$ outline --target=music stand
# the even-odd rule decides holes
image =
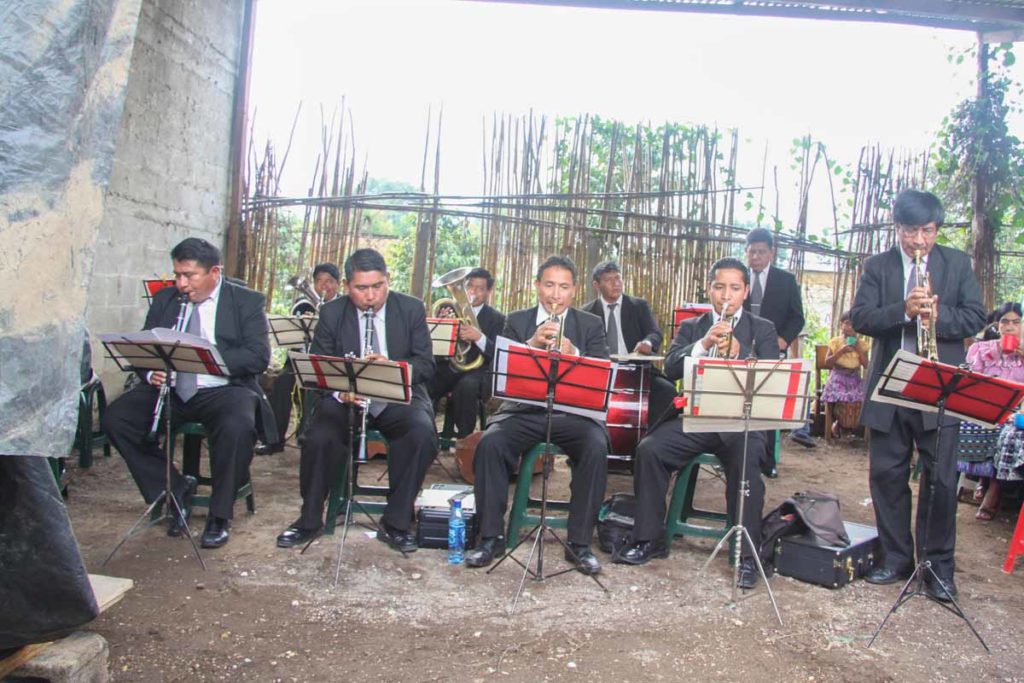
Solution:
[[[750,432],[803,425],[809,396],[806,391],[810,374],[809,361],[797,359],[761,360],[751,358],[739,360],[699,357],[688,357],[684,359],[682,428],[684,432],[743,432],[743,448],[736,516],[734,523],[720,540],[699,571],[697,577],[702,575],[726,543],[732,540],[733,572],[731,603],[736,604],[743,542],[747,543],[780,625],[783,621],[759,556],[759,552],[743,522],[746,497],[750,494],[747,474],[747,458]]]
[[[157,279],[143,279],[142,282],[144,290],[144,298],[151,306],[153,297],[156,293],[162,289],[175,286],[175,279],[167,279],[159,278]]]
[[[353,504],[371,520],[373,530],[381,534],[381,529],[375,517],[354,497],[355,481],[355,408],[358,403],[362,414],[360,445],[361,459],[365,459],[367,407],[370,401],[410,404],[412,396],[410,365],[403,361],[366,360],[353,357],[333,357],[291,351],[290,356],[294,364],[297,377],[304,388],[336,391],[337,398],[348,405],[349,448],[346,465],[347,469],[345,522],[338,548],[334,586],[339,582],[342,556],[352,518]],[[301,552],[306,551],[317,536],[313,536]],[[408,553],[397,548],[404,558]]]
[[[455,354],[461,322],[458,318],[440,318],[428,317],[427,322],[432,344],[432,352],[435,357],[451,358]]]
[[[141,524],[164,500],[168,501],[161,516],[150,520],[145,528],[151,528],[165,519],[178,518],[199,562],[205,571],[205,563],[196,544],[180,504],[170,492],[172,450],[172,402],[169,394],[172,381],[172,373],[176,371],[224,377],[228,376],[228,370],[215,345],[197,336],[164,328],[156,328],[147,331],[119,334],[101,334],[99,338],[110,358],[124,371],[161,371],[166,373],[166,381],[160,386],[150,437],[157,439],[159,420],[164,420],[165,487],[103,561],[104,567],[121,546],[134,535]]]
[[[299,348],[305,352],[309,349],[318,320],[318,316],[288,316],[275,315],[267,317],[276,346],[287,348]]]
[[[1007,380],[995,378],[971,371],[965,366],[958,367],[926,359],[904,350],[899,350],[880,377],[870,400],[912,408],[924,412],[934,412],[937,416],[935,455],[938,459],[944,418],[947,414],[992,428],[1005,421],[1024,400],[1024,385]],[[922,596],[936,603],[964,621],[987,652],[991,651],[953,595],[949,594],[934,570],[927,555],[927,542],[934,504],[933,497],[935,469],[938,465],[936,461],[929,463],[925,484],[929,489],[929,497],[918,555],[919,561],[888,612],[868,643],[870,647],[895,611],[913,597]],[[942,589],[952,606],[925,591],[927,576]]]
[[[555,409],[592,418],[606,416],[610,390],[614,377],[614,368],[610,360],[576,356],[568,356],[556,351],[539,350],[499,336],[496,340],[493,395],[502,399],[544,407],[546,411],[546,430],[542,472],[541,506],[538,524],[514,544],[486,573],[491,573],[508,558],[519,564],[524,570],[509,612],[514,613],[528,575],[538,582],[575,570],[578,558],[574,550],[552,528],[547,518],[548,486],[554,460],[551,441],[552,419]],[[543,545],[545,534],[555,539],[574,560],[573,567],[545,575]],[[531,548],[525,563],[514,556],[514,552],[532,536]],[[595,575],[589,576],[606,594],[608,589]],[[536,569],[530,566],[536,556]],[[530,476],[521,470],[520,476]]]

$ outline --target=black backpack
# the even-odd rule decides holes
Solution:
[[[624,547],[630,544],[634,523],[634,518],[636,506],[634,495],[626,493],[616,493],[603,503],[599,512],[597,527],[599,547],[605,552],[615,555]]]

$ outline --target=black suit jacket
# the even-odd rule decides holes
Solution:
[[[603,324],[600,318],[584,311],[569,308],[566,314],[564,335],[579,350],[580,355],[598,358],[608,358],[608,353]],[[534,335],[538,326],[536,322],[538,307],[529,308],[508,314],[502,336],[524,344]],[[495,414],[491,416],[489,423],[497,422],[515,413],[543,412],[544,408],[505,400]]]
[[[270,360],[269,324],[265,314],[265,296],[223,277],[217,305],[215,328],[215,343],[228,368],[230,383],[250,389],[260,397],[260,412],[257,423],[264,443],[277,443],[278,431],[269,403],[256,378],[268,368]],[[177,288],[167,287],[154,294],[143,329],[158,327],[173,328],[177,321],[181,302]]]
[[[663,335],[654,317],[646,300],[629,296],[624,294],[621,299],[621,332],[627,348],[619,351],[623,353],[631,353],[638,343],[642,341],[648,341],[652,347],[652,353],[657,353],[663,340]],[[583,310],[599,316],[607,329],[607,322],[604,318],[604,309],[600,296],[584,305]]]
[[[900,247],[896,247],[867,259],[851,312],[851,321],[856,331],[873,337],[869,368],[868,397],[873,391],[881,374],[901,346],[904,327],[912,334],[916,334],[916,322],[905,323],[905,281]],[[929,254],[927,269],[933,291],[939,298],[936,326],[936,343],[940,362],[957,365],[965,360],[964,339],[975,334],[985,325],[985,315],[980,290],[967,255],[958,250],[936,245]],[[868,400],[862,408],[861,423],[871,428],[886,432],[890,429],[896,406]],[[937,424],[935,413],[923,413],[925,429],[935,429]]]
[[[733,333],[740,346],[739,359],[749,358],[752,350],[755,358],[775,360],[779,358],[776,329],[770,321],[745,311],[736,324]],[[713,315],[709,312],[698,317],[685,320],[680,325],[675,338],[668,351],[664,365],[665,374],[672,382],[683,378],[685,358],[692,355],[693,348],[713,325]],[[667,414],[665,419],[673,418],[680,413],[679,409]]]
[[[429,331],[422,301],[407,295],[392,291],[388,295],[385,313],[385,332],[389,360],[410,362],[412,369],[411,377],[413,402],[425,405],[428,410],[432,410],[425,384],[435,373],[435,365]],[[311,353],[333,356],[345,356],[348,352],[358,356],[362,353],[358,317],[361,313],[346,294],[325,304],[319,309],[319,319],[311,346]]]
[[[804,327],[805,321],[800,288],[793,274],[772,265],[768,271],[759,316],[772,322],[776,328],[777,336],[785,339],[788,344],[792,344]],[[746,312],[751,311],[751,303],[749,295],[743,305]],[[776,357],[778,354],[778,348],[776,344]]]

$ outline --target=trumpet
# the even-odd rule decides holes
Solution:
[[[482,331],[474,313],[469,297],[465,289],[465,281],[472,268],[462,267],[451,271],[435,279],[431,286],[436,288],[445,287],[450,292],[451,296],[437,300],[433,305],[432,310],[433,317],[441,317],[446,309],[454,313],[454,317],[459,320],[461,325],[469,326]],[[468,360],[471,352],[475,345],[471,342],[466,342],[459,340],[456,345],[455,352],[449,363],[450,367],[461,372],[471,371],[482,366],[485,361],[483,355],[478,353],[474,359]]]
[[[929,360],[938,361],[938,355],[934,327],[934,304],[930,303],[927,308],[919,313],[916,320],[917,346],[918,354]],[[916,277],[914,286],[926,289],[931,296],[930,279],[922,260],[922,250],[915,250],[914,255]],[[922,313],[929,320],[926,326],[922,321]]]
[[[723,307],[722,317],[721,319],[729,324],[730,328],[727,338],[727,348],[731,349],[731,346],[733,338],[733,332],[735,324],[735,310],[731,315],[729,312],[728,302]],[[718,344],[714,344],[707,355],[709,357],[714,358],[718,358]],[[728,351],[725,357],[729,357]]]

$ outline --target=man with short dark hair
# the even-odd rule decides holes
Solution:
[[[632,544],[617,555],[616,562],[637,565],[668,556],[670,550],[664,541],[666,510],[665,500],[672,474],[681,470],[701,453],[714,453],[725,467],[727,509],[732,524],[736,523],[744,456],[744,434],[740,432],[683,432],[679,419],[667,419],[651,430],[639,444],[634,465],[634,486],[636,506]],[[742,305],[749,293],[749,272],[742,262],[733,258],[723,258],[710,269],[708,291],[714,311],[683,321],[665,359],[665,372],[670,380],[682,379],[686,357],[705,357],[715,348],[719,357],[778,359],[777,333],[772,323],[746,311]],[[765,450],[765,432],[755,431],[749,434],[746,453],[746,473],[749,486],[742,522],[756,547],[760,546],[764,485],[758,466]],[[757,583],[758,573],[749,546],[743,543],[738,586],[751,589]],[[723,318],[734,316],[731,324]]]
[[[465,279],[465,291],[480,329],[467,325],[460,325],[459,340],[473,345],[465,359],[468,364],[483,356],[484,362],[480,367],[466,371],[456,369],[447,358],[438,363],[437,371],[429,384],[428,390],[435,407],[440,398],[450,393],[448,410],[452,411],[456,437],[465,438],[474,431],[481,402],[486,401],[490,396],[492,366],[495,340],[505,326],[505,316],[488,304],[494,285],[494,279],[490,272],[482,268],[475,268],[469,272]]]
[[[270,359],[269,328],[264,311],[264,296],[223,277],[220,251],[206,240],[188,237],[171,250],[176,287],[166,287],[155,294],[144,324],[146,330],[158,327],[173,328],[181,315],[185,331],[213,342],[228,367],[229,377],[177,373],[174,389],[169,395],[174,426],[195,421],[203,424],[208,435],[213,486],[208,515],[201,541],[203,548],[217,548],[228,542],[236,490],[249,480],[249,467],[258,430],[268,439],[277,439],[273,416],[255,378],[267,368]],[[102,428],[125,460],[147,503],[151,503],[165,487],[165,453],[147,437],[160,386],[168,379],[163,371],[145,372],[145,382],[120,397],[107,408]],[[182,477],[171,464],[171,492],[185,512],[187,521],[196,482],[192,477]],[[167,534],[177,537],[185,531],[179,519],[172,517]]]
[[[770,321],[774,324],[778,335],[777,341],[780,356],[785,357],[798,349],[793,345],[805,324],[800,287],[792,273],[773,265],[776,252],[773,234],[765,228],[755,228],[749,232],[746,238],[745,256],[751,272],[751,292],[744,304],[744,309]],[[774,432],[770,432],[767,444],[767,456],[763,465],[763,472],[774,477]],[[808,448],[817,447],[806,426],[791,432],[790,437],[796,442]]]
[[[389,443],[388,466],[389,493],[377,538],[393,548],[412,553],[417,547],[413,527],[414,503],[426,473],[438,450],[433,411],[425,386],[435,369],[430,338],[422,301],[389,289],[389,276],[384,257],[373,249],[358,249],[344,263],[346,294],[321,306],[310,353],[339,357],[349,354],[369,360],[408,361],[412,368],[412,404],[369,402],[366,426],[381,431]],[[325,503],[332,485],[345,469],[349,444],[349,408],[334,393],[321,395],[301,451],[300,468],[300,490],[303,500],[300,517],[277,537],[277,546],[287,548],[302,544],[321,532]]]
[[[934,194],[908,189],[897,196],[892,209],[898,245],[867,260],[850,314],[855,331],[873,337],[867,396],[871,395],[883,372],[899,349],[923,354],[926,350],[917,348],[916,327],[919,323],[933,332],[940,362],[956,365],[965,359],[964,339],[977,333],[985,325],[985,311],[969,257],[959,250],[935,244],[945,216],[941,203]],[[925,469],[918,499],[915,529],[918,541],[927,533],[927,558],[939,581],[926,573],[926,591],[934,598],[943,602],[955,597],[954,568],[957,475],[955,457],[958,442],[957,419],[946,417],[941,428],[946,430],[939,441],[936,414],[868,400],[861,411],[861,423],[870,429],[869,463],[870,488],[884,561],[864,578],[871,584],[888,584],[906,581],[915,567],[915,546],[911,526],[912,491],[909,484],[910,466],[915,446]],[[914,252],[919,252],[924,273],[918,271]],[[931,507],[931,523],[928,529],[923,528]],[[931,286],[922,286],[926,273]]]
[[[618,262],[610,260],[597,264],[592,273],[592,284],[598,295],[595,299],[583,306],[583,310],[603,318],[610,355],[635,353],[633,354],[652,355],[659,351],[663,338],[662,332],[646,300],[624,294],[623,280]],[[649,364],[651,369],[648,402],[648,424],[653,425],[666,413],[675,395],[675,387],[656,366]]]
[[[547,413],[544,408],[506,401],[490,419],[486,430],[476,449],[474,463],[476,508],[481,539],[476,548],[466,554],[466,564],[471,567],[487,566],[505,551],[504,520],[510,478],[524,452],[546,438]],[[603,328],[599,317],[570,307],[576,292],[576,266],[568,257],[551,256],[538,269],[535,285],[538,306],[509,314],[502,335],[510,339],[539,349],[551,349],[561,333],[561,353],[567,356],[608,357]],[[605,489],[607,474],[608,437],[603,422],[556,410],[551,418],[551,441],[568,455],[572,468],[567,539],[571,550],[565,556],[583,573],[594,574],[600,571],[600,564],[589,547]]]

